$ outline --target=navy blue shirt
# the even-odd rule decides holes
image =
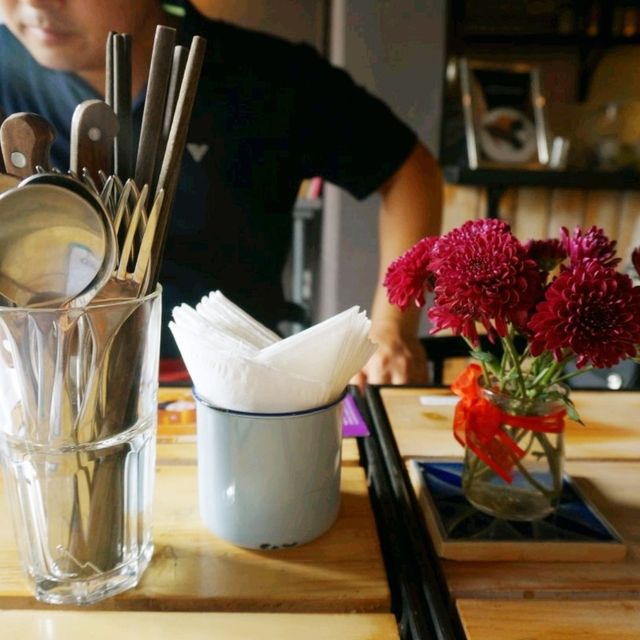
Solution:
[[[207,39],[207,51],[194,108],[168,235],[160,281],[163,286],[163,356],[177,356],[176,346],[166,327],[172,307],[183,302],[194,304],[212,289],[221,289],[228,297],[273,329],[287,310],[281,284],[282,270],[290,248],[292,225],[291,212],[301,179],[319,175],[361,199],[377,189],[400,166],[416,142],[415,135],[380,101],[354,83],[346,73],[331,66],[308,45],[293,43],[201,16],[189,6],[179,31],[179,40],[187,46],[195,33]],[[58,132],[52,148],[52,165],[64,170],[69,167],[69,137],[73,111],[81,101],[100,96],[76,74],[49,70],[40,66],[4,26],[0,26],[0,108],[7,114],[23,111],[35,112],[47,118]],[[133,104],[134,134],[138,139],[145,95],[139,95]]]

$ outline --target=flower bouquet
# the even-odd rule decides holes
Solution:
[[[424,307],[426,292],[433,292],[433,302],[428,311],[433,334],[446,329],[466,340],[475,361],[454,382],[451,389],[460,397],[454,417],[454,436],[466,448],[462,485],[467,499],[478,509],[499,517],[523,520],[543,518],[554,510],[562,489],[564,415],[579,421],[566,384],[569,379],[593,368],[608,368],[627,358],[638,358],[640,341],[640,286],[635,286],[630,276],[617,270],[616,241],[610,241],[599,228],[569,230],[561,228],[559,239],[519,241],[504,222],[492,218],[468,222],[440,237],[426,237],[390,264],[384,281],[390,301],[404,310],[413,303]],[[632,253],[633,264],[640,275],[640,247]],[[493,348],[482,349],[479,334],[484,332]]]

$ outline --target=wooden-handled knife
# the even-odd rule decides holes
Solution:
[[[50,151],[55,135],[55,131],[51,124],[44,118],[36,113],[20,112],[7,117],[0,126],[0,144],[6,172],[21,178],[34,174],[36,166],[40,166],[48,170],[50,166]]]
[[[113,166],[113,143],[119,128],[118,119],[111,107],[101,100],[94,99],[81,102],[76,108],[72,117],[70,143],[70,170],[79,177],[85,168],[93,180],[97,180],[100,170],[109,176],[112,172]]]

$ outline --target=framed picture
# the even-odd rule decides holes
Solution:
[[[474,61],[463,58],[459,62],[459,72],[468,162],[470,168],[491,167],[520,168],[543,168],[549,162],[548,138],[544,107],[545,100],[541,93],[539,68],[521,63],[506,64]]]

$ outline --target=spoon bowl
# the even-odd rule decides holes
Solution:
[[[30,307],[78,307],[86,305],[109,278],[115,266],[116,244],[112,226],[104,208],[68,189],[54,184],[37,184],[33,183],[8,190],[0,195],[0,294],[17,306]]]

